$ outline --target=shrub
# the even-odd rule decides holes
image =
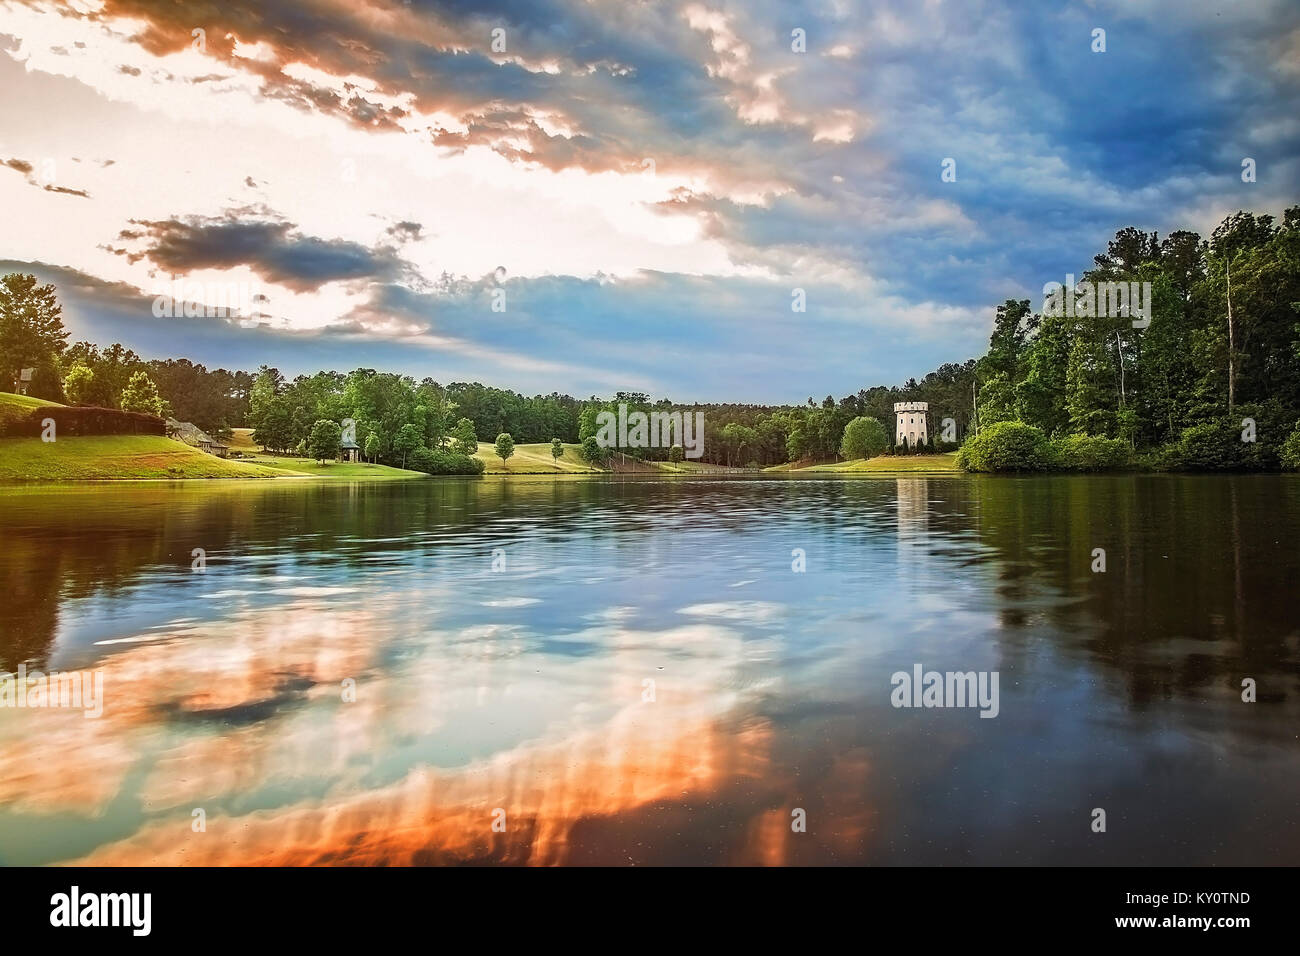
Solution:
[[[60,406],[42,406],[31,410],[27,415],[12,419],[0,419],[0,436],[21,437],[39,437],[43,429],[43,419],[50,418],[55,420],[57,437],[129,434],[166,435],[165,421],[159,416],[91,406],[64,407]]]
[[[1131,448],[1122,439],[1111,439],[1099,436],[1071,435],[1049,441],[1048,458],[1052,467],[1069,471],[1094,471],[1129,467],[1132,463]]]
[[[1245,407],[1232,415],[1223,415],[1185,428],[1177,441],[1162,447],[1159,452],[1158,461],[1162,467],[1172,470],[1207,471],[1266,469],[1277,468],[1280,453],[1285,453],[1290,437],[1281,443],[1267,440],[1269,435],[1281,435],[1286,426],[1262,419],[1257,422],[1257,441],[1243,441],[1242,417],[1251,416],[1252,407]]]
[[[412,469],[435,475],[482,475],[486,466],[482,460],[447,449],[432,449],[422,446],[411,452],[408,463]]]
[[[1279,457],[1283,468],[1289,470],[1300,470],[1300,421],[1298,421],[1295,428],[1281,445]]]
[[[425,446],[420,446],[409,453],[409,464],[411,469],[432,474],[438,466],[432,449]]]
[[[1051,464],[1050,450],[1045,436],[1041,429],[1017,421],[1004,421],[986,427],[978,435],[967,439],[957,454],[957,464],[965,470],[975,472],[1033,471],[1046,470]]]

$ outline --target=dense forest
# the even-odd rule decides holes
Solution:
[[[318,420],[357,419],[359,442],[384,460],[398,453],[408,424],[431,449],[459,431],[486,443],[507,432],[517,443],[580,442],[593,436],[598,411],[674,409],[705,413],[704,462],[735,465],[831,460],[840,455],[847,425],[856,418],[876,419],[892,442],[895,401],[928,401],[932,444],[918,449],[884,448],[890,453],[948,450],[967,438],[1005,423],[1019,423],[1047,441],[1088,435],[1128,450],[1124,458],[1170,467],[1277,467],[1300,416],[1300,207],[1291,207],[1281,218],[1240,212],[1224,220],[1208,240],[1185,230],[1161,237],[1132,227],[1121,230],[1080,278],[1084,283],[1150,283],[1150,314],[1140,323],[1127,311],[1096,318],[1086,308],[1034,309],[1029,300],[1009,300],[997,307],[986,355],[942,366],[919,379],[789,406],[678,404],[632,391],[580,399],[559,393],[531,396],[476,383],[441,383],[368,369],[320,372],[287,380],[274,367],[248,371],[209,370],[186,359],[146,360],[119,344],[67,343],[54,288],[19,274],[0,281],[0,383],[15,381],[19,368],[35,368],[28,394],[57,401],[168,414],[219,435],[241,426],[254,428],[256,440],[272,450],[300,449]],[[667,459],[669,449],[624,449],[629,455]],[[952,419],[951,442],[944,442],[943,420]]]

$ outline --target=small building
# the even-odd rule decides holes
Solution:
[[[228,458],[230,446],[214,439],[192,423],[182,422],[169,417],[166,421],[166,432],[168,436],[220,458]]]
[[[16,390],[17,394],[23,395],[27,394],[34,377],[35,367],[30,368],[24,368],[20,370],[16,386]]]
[[[928,402],[900,402],[893,405],[897,420],[895,445],[914,448],[919,444],[928,444],[927,420]]]
[[[356,440],[356,421],[351,418],[345,418],[341,424],[341,439],[338,460],[342,462],[359,462],[361,454],[361,449]]]

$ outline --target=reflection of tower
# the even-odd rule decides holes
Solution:
[[[900,535],[924,534],[928,529],[928,483],[926,477],[898,478],[897,483],[897,522]]]
[[[894,405],[897,421],[895,446],[915,447],[921,443],[928,443],[927,428],[927,420],[928,402],[901,402]]]
[[[900,565],[906,563],[903,559],[907,556],[915,557],[923,553],[924,541],[928,533],[928,480],[923,478],[898,478],[897,483],[897,532],[899,544]]]

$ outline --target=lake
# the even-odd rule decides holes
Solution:
[[[0,707],[0,863],[185,864],[1300,864],[1300,769],[1300,478],[1151,475],[1123,477],[503,480],[195,482],[0,490],[0,671],[101,672],[102,715],[89,718],[77,707]],[[917,670],[996,675],[997,706],[896,706],[896,676]]]

